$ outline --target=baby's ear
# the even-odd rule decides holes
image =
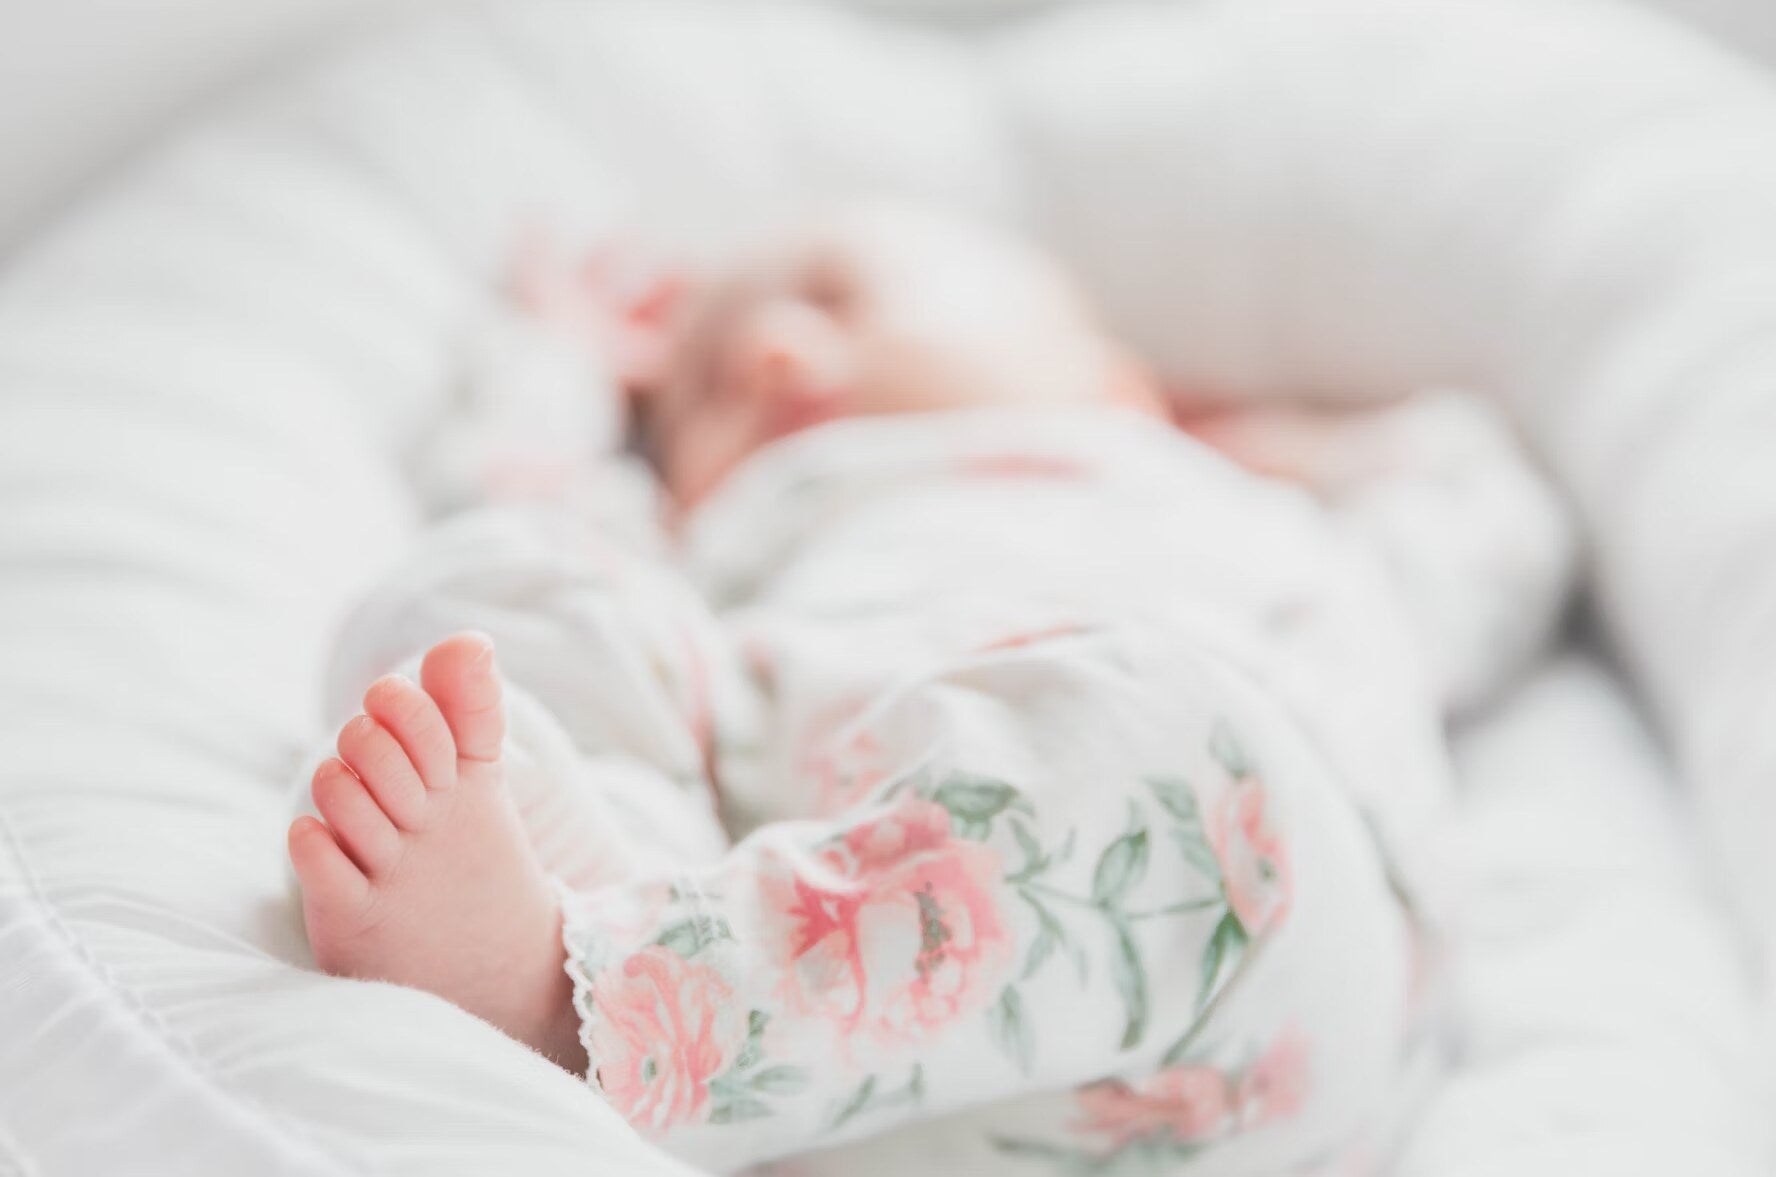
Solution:
[[[670,378],[674,347],[688,303],[690,281],[678,272],[662,272],[649,276],[646,281],[618,291],[609,305],[609,313],[602,325],[602,349],[618,382],[635,398],[646,398],[661,389]]]

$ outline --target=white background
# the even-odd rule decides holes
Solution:
[[[88,180],[195,109],[282,62],[391,12],[438,4],[441,0],[0,0],[0,252],[8,249],[30,226],[47,221]]]
[[[181,118],[262,73],[363,25],[454,0],[0,0],[0,255],[33,226],[49,221],[85,184]],[[1738,46],[1776,62],[1776,0],[1660,0],[1661,4],[1723,32]],[[938,0],[871,0],[876,5],[931,9]],[[984,0],[947,0],[949,4],[980,3]]]

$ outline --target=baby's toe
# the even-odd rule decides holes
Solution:
[[[364,697],[364,711],[392,735],[406,754],[426,786],[431,789],[449,788],[455,784],[457,749],[451,731],[431,696],[410,680],[391,674],[370,685]]]
[[[302,815],[292,823],[287,836],[288,853],[306,900],[311,904],[330,905],[361,904],[369,894],[369,881],[341,848],[325,825],[312,816]]]
[[[311,792],[316,806],[339,846],[366,876],[374,877],[389,870],[400,857],[400,833],[360,780],[338,759],[329,759],[320,766],[313,779]]]
[[[458,755],[465,759],[489,762],[499,760],[506,725],[500,684],[494,669],[493,645],[487,636],[464,632],[439,643],[428,652],[422,665],[421,682],[435,701],[454,737]]]
[[[399,829],[411,831],[423,828],[427,808],[426,788],[410,757],[396,738],[376,720],[360,714],[341,728],[337,743],[339,757],[363,783],[381,808]]]

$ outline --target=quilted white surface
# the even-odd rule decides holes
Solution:
[[[1021,217],[1074,258],[1120,321],[1179,380],[1240,395],[1309,389],[1332,395],[1464,378],[1503,391],[1591,528],[1602,605],[1735,861],[1742,908],[1774,923],[1776,802],[1768,796],[1776,616],[1776,400],[1776,100],[1765,85],[1663,25],[1576,0],[1252,0],[1186,7],[1109,3],[958,38],[806,8],[634,0],[493,6],[403,35],[275,88],[173,145],[26,253],[0,283],[0,1166],[33,1173],[674,1173],[579,1085],[439,1000],[307,973],[280,856],[286,780],[317,724],[320,664],[331,625],[422,514],[407,471],[454,392],[462,345],[518,225],[535,217],[587,234],[624,221],[713,243],[838,187],[890,185]],[[1408,1172],[1437,1174],[1765,1172],[1735,954],[1702,888],[1645,737],[1597,672],[1567,666],[1538,681],[1467,745],[1474,900],[1459,966],[1467,1066],[1409,1145]]]

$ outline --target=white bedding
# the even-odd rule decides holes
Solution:
[[[1742,964],[1695,860],[1689,821],[1662,759],[1624,695],[1595,661],[1567,653],[1534,674],[1497,712],[1457,737],[1457,762],[1464,782],[1462,871],[1468,899],[1454,938],[1458,1074],[1427,1109],[1398,1169],[1410,1174],[1748,1174],[1769,1172],[1768,1103],[1758,1090],[1760,1058],[1746,1031],[1750,1015]]]
[[[308,974],[279,851],[287,779],[319,720],[321,661],[342,606],[377,575],[423,512],[411,469],[461,372],[461,340],[526,218],[589,234],[644,209],[651,227],[708,241],[836,187],[886,184],[1019,216],[1073,256],[1127,328],[1180,380],[1235,393],[1374,389],[1461,378],[1500,389],[1574,498],[1591,534],[1604,612],[1735,856],[1742,908],[1773,922],[1764,864],[1776,816],[1760,785],[1776,746],[1767,721],[1776,549],[1769,382],[1775,376],[1776,98],[1668,27],[1581,3],[1252,2],[1185,8],[1109,4],[963,40],[799,8],[635,2],[493,8],[403,35],[277,88],[176,143],[25,254],[0,286],[0,1051],[0,1172],[672,1172],[583,1087],[436,999]],[[1571,662],[1539,678],[1465,741],[1474,900],[1459,943],[1465,1068],[1415,1133],[1403,1171],[1435,1175],[1768,1171],[1740,964],[1644,734],[1597,670]]]

